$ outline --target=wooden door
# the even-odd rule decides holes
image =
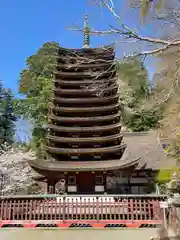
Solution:
[[[77,183],[78,193],[86,194],[90,194],[94,193],[95,187],[95,174],[93,174],[90,172],[82,172],[82,173],[80,172],[77,176]]]

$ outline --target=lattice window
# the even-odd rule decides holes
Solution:
[[[98,185],[103,185],[103,176],[99,176],[101,175],[95,177],[95,184]]]
[[[68,176],[68,184],[71,185],[76,185],[76,176]]]

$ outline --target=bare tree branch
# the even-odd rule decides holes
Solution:
[[[113,1],[114,0],[93,0],[94,4],[98,4],[99,7],[100,3],[103,6],[109,10],[109,11],[115,18],[119,22],[120,26],[119,28],[116,28],[111,25],[110,24],[110,29],[106,30],[98,30],[90,29],[90,34],[93,35],[112,35],[110,34],[120,35],[124,37],[126,37],[126,39],[135,39],[143,42],[150,43],[154,45],[155,49],[151,49],[153,50],[139,52],[138,54],[133,54],[133,56],[148,55],[153,55],[159,53],[161,53],[171,47],[178,46],[180,46],[180,40],[178,39],[165,40],[165,39],[149,37],[141,35],[131,28],[122,22],[121,16],[117,14],[115,10],[115,5]],[[71,30],[84,32],[82,31],[85,31],[76,26],[73,27],[75,28],[71,28]]]

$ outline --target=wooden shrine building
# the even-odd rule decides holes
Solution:
[[[58,192],[58,183],[64,183],[64,192],[70,194],[121,193],[125,194],[132,193],[150,193],[155,191],[155,186],[154,179],[157,172],[157,167],[153,165],[150,159],[142,158],[142,153],[136,152],[138,146],[137,134],[126,133],[124,142],[120,124],[121,116],[116,69],[114,48],[110,46],[99,48],[89,48],[89,37],[85,30],[85,41],[83,49],[73,49],[59,48],[59,52],[57,62],[57,66],[53,83],[53,96],[52,105],[50,111],[49,121],[48,144],[46,148],[49,158],[48,160],[30,160],[29,163],[34,170],[41,175],[37,180],[46,182],[48,187],[46,192],[53,193]],[[149,158],[157,158],[156,162],[161,162],[163,149],[160,155],[156,155],[152,156],[151,151]],[[147,156],[148,146],[147,142],[142,145],[144,155]],[[131,146],[133,145],[134,151],[132,152],[128,150],[128,141],[132,141]],[[146,139],[149,134],[145,133],[138,137]]]

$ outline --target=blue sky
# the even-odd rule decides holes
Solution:
[[[83,27],[84,16],[86,12],[88,13],[89,23],[90,27],[97,29],[107,29],[109,24],[117,24],[113,16],[107,11],[100,11],[100,9],[95,6],[86,4],[88,0],[68,0],[64,1],[60,0],[10,0],[0,0],[0,28],[1,32],[0,43],[0,79],[3,83],[5,87],[11,88],[14,94],[18,97],[18,83],[21,70],[26,66],[26,59],[40,48],[42,44],[48,41],[57,41],[62,47],[79,48],[83,46],[83,33],[71,31],[67,29],[75,24],[78,26]],[[121,14],[123,21],[130,25],[137,28],[138,22],[134,19],[138,16],[133,11],[128,15],[125,9],[124,4],[125,0],[115,0],[118,4],[117,12]],[[96,47],[105,44],[112,43],[114,39],[112,36],[106,37],[96,37],[91,37],[91,46]],[[28,126],[20,121],[18,123],[18,128],[23,128],[18,131],[23,132],[27,130]],[[152,31],[152,25],[145,26],[140,31],[146,34]],[[149,63],[148,68],[149,72],[152,76],[153,67]],[[125,47],[121,46],[120,51],[125,51]],[[19,135],[26,135],[24,132]]]
[[[0,27],[1,31],[0,46],[0,80],[2,80],[5,86],[12,88],[13,92],[17,94],[19,76],[20,72],[25,66],[26,58],[36,52],[42,44],[48,41],[57,41],[61,46],[68,47],[81,47],[83,42],[83,37],[81,33],[67,30],[69,29],[67,28],[75,24],[79,26],[83,26],[83,20],[85,12],[88,12],[90,26],[99,29],[103,29],[107,28],[109,23],[114,23],[114,18],[106,11],[101,12],[96,6],[88,5],[86,0],[68,0],[64,1],[60,0],[13,0],[0,0]],[[92,47],[113,42],[113,37],[93,37],[91,40]],[[128,24],[134,25],[134,20],[133,16],[127,19],[126,18],[124,9],[123,11],[124,2],[123,0],[118,0],[118,11],[121,11],[122,16]],[[151,27],[150,25],[146,30],[150,31]]]
[[[81,47],[83,38],[81,33],[76,33],[67,29],[75,23],[82,26],[84,16],[86,9],[85,0],[69,0],[65,1],[55,0],[50,1],[48,0],[5,0],[7,1],[0,0],[0,27],[1,31],[0,46],[0,78],[7,87],[11,87],[13,91],[17,93],[18,80],[20,71],[25,67],[26,58],[37,51],[44,42],[51,41],[58,41],[62,46],[69,47]],[[89,18],[92,25],[98,26],[97,15],[97,11],[95,12],[91,9]],[[93,42],[92,45],[99,45],[100,41],[97,37]]]

